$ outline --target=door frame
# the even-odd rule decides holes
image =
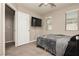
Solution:
[[[14,18],[15,16],[14,21],[14,33],[13,31],[14,35],[15,47],[17,47],[18,46],[17,41],[17,30],[16,32],[17,24],[16,22],[17,18],[17,10],[12,4],[8,3],[6,3],[9,7],[15,11],[15,13]],[[5,19],[4,21],[4,25],[5,27]],[[3,32],[5,33],[5,31]],[[5,34],[4,35],[5,38]],[[5,5],[5,4],[4,3],[4,5]],[[5,6],[4,7],[5,9]],[[5,11],[4,10],[4,12],[5,12]],[[4,28],[4,29],[5,29],[6,28]]]
[[[5,28],[4,24],[5,16],[5,12],[4,3],[0,3],[0,7],[1,7],[0,11],[2,15],[1,16],[1,20],[2,18],[1,22],[1,26],[2,28],[1,29],[2,33],[1,31],[2,38],[1,36],[2,44],[2,48],[1,46],[2,50],[1,54],[4,56],[5,56],[5,34],[4,36],[5,32],[4,26]]]

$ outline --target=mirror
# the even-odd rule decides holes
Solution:
[[[46,24],[47,22],[47,30],[52,30],[52,17],[50,16],[45,19],[47,19]]]

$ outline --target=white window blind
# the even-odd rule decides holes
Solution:
[[[66,13],[66,30],[78,30],[78,10],[73,10],[75,11],[70,11]]]

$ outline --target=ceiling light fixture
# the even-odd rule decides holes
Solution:
[[[49,6],[54,7],[55,7],[57,6],[53,3],[42,3],[38,6],[40,7],[44,5],[45,6],[51,5]]]

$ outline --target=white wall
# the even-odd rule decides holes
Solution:
[[[79,9],[79,4],[72,4],[72,5],[59,9],[58,9],[54,11],[53,11],[45,16],[43,17],[52,16],[53,17],[52,22],[52,30],[51,31],[47,31],[46,28],[46,23],[44,23],[44,29],[45,33],[59,34],[64,34],[69,35],[73,36],[71,35],[79,34],[79,30],[77,31],[66,31],[65,28],[65,13],[70,10]],[[46,22],[46,21],[44,17],[44,22]]]

